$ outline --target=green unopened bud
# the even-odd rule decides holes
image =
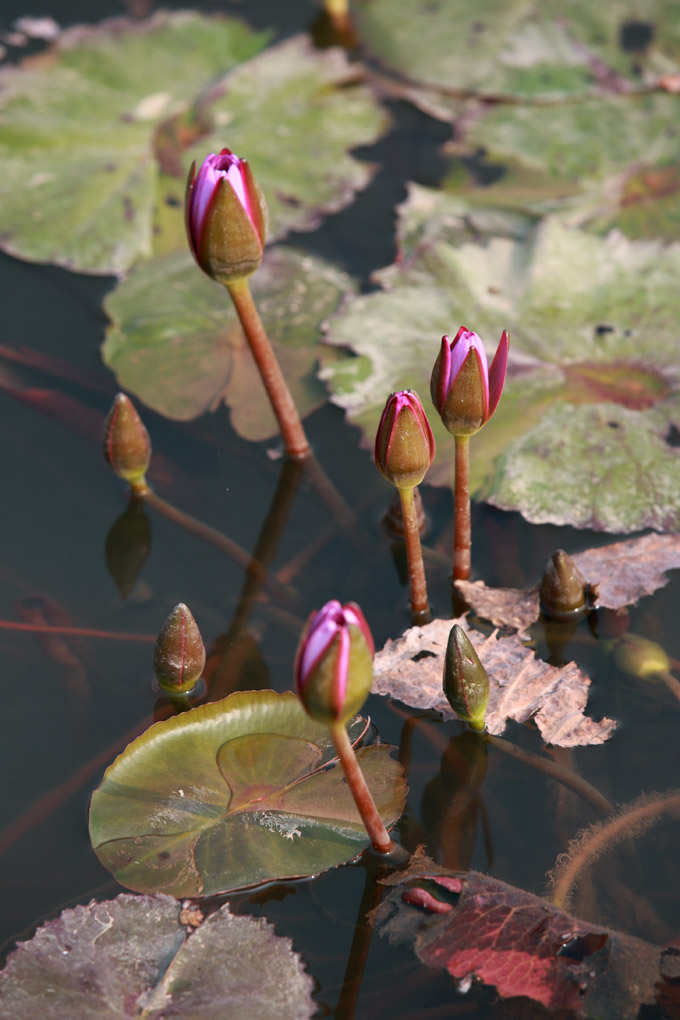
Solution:
[[[638,635],[628,632],[615,645],[614,660],[617,666],[623,671],[634,677],[645,680],[654,680],[671,670],[671,661],[664,649],[656,643]]]
[[[562,550],[556,550],[546,566],[540,589],[540,599],[541,607],[545,615],[558,619],[572,618],[583,614],[587,608],[587,593],[588,587],[582,575],[569,555]]]
[[[158,636],[154,649],[153,661],[154,669],[159,685],[167,692],[173,694],[185,694],[193,688],[201,677],[206,662],[206,653],[199,629],[191,612],[185,604],[180,603],[172,611],[167,618]]]
[[[444,665],[443,682],[444,693],[453,710],[462,720],[467,722],[476,730],[484,730],[485,715],[489,697],[489,681],[487,673],[479,658],[475,649],[463,628],[456,623],[450,631]]]
[[[102,439],[103,451],[108,462],[118,476],[127,481],[136,492],[146,489],[145,475],[149,465],[151,453],[151,444],[149,435],[139,415],[131,401],[125,394],[118,393],[104,423]]]

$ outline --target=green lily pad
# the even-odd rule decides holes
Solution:
[[[614,231],[606,239],[569,228],[551,217],[534,226],[520,218],[504,219],[506,237],[485,236],[484,230],[494,222],[494,211],[464,214],[459,200],[414,188],[404,211],[406,260],[382,273],[383,290],[349,300],[330,322],[328,342],[353,350],[357,356],[325,366],[321,374],[331,387],[334,399],[362,429],[371,448],[386,395],[395,390],[415,387],[428,407],[429,378],[443,332],[453,334],[462,323],[480,334],[492,353],[504,327],[511,335],[509,374],[498,411],[471,443],[471,482],[478,495],[535,519],[615,531],[679,526],[680,457],[666,438],[677,419],[680,378],[677,369],[677,281],[680,270],[680,245],[630,241]],[[425,480],[436,485],[452,483],[453,442],[433,412],[429,415],[438,445],[438,457]],[[613,475],[595,436],[617,457]],[[532,473],[518,480],[531,450]],[[570,432],[581,439],[567,442],[567,418]],[[604,500],[604,486],[617,492]],[[429,210],[429,225],[421,213]],[[634,488],[635,499],[624,497]]]
[[[113,20],[95,29],[78,28],[62,34],[46,58],[4,70],[0,79],[0,112],[5,128],[0,148],[4,171],[0,185],[0,239],[5,251],[29,260],[54,262],[72,269],[119,274],[140,258],[182,250],[186,244],[182,213],[184,184],[191,162],[226,146],[249,160],[267,196],[271,212],[271,236],[314,227],[325,213],[343,207],[369,180],[374,168],[349,156],[350,148],[375,141],[388,125],[387,117],[340,51],[315,51],[304,37],[292,38],[249,61],[266,43],[266,34],[256,34],[237,21],[188,13],[160,14],[144,23]]]
[[[293,1016],[302,1020],[313,1016],[312,982],[288,939],[277,936],[265,919],[232,915],[227,904],[204,920],[197,910],[188,916],[171,896],[134,896],[122,893],[116,899],[68,909],[41,927],[30,941],[20,943],[0,975],[1,1015],[29,1020],[130,1020],[141,1017],[153,1020],[232,1020],[245,1017],[270,1020]]]
[[[215,407],[223,400],[231,409],[234,428],[248,440],[261,440],[278,434],[278,427],[227,290],[203,274],[187,251],[139,263],[107,298],[104,307],[112,321],[103,346],[103,359],[115,373],[121,386],[158,412],[177,420],[189,420]],[[342,295],[354,289],[348,276],[323,260],[287,247],[267,248],[263,265],[251,280],[253,294],[297,406],[303,417],[324,403],[327,395],[314,370],[322,347],[318,344],[319,324],[336,309]]]
[[[89,835],[98,858],[124,886],[143,892],[168,892],[177,897],[206,896],[269,881],[311,875],[353,859],[369,842],[340,767],[333,763],[334,751],[328,729],[308,718],[295,695],[260,691],[236,694],[152,726],[117,758],[92,796]],[[405,785],[400,765],[390,757],[390,746],[380,744],[362,748],[356,753],[386,827],[394,824],[404,807]],[[357,716],[350,725],[350,735],[356,740],[365,724]]]
[[[372,59],[388,70],[442,95],[478,93],[483,95],[551,99],[588,94],[598,88],[633,88],[680,67],[680,13],[674,0],[650,0],[643,8],[629,0],[611,0],[595,5],[588,0],[574,0],[568,5],[552,0],[530,5],[521,0],[488,0],[482,7],[474,0],[401,0],[397,6],[390,0],[354,0],[353,13],[356,30]]]
[[[94,28],[78,27],[63,33],[46,57],[4,70],[0,81],[0,113],[4,126],[0,147],[3,170],[0,186],[0,231],[3,249],[22,258],[94,272],[120,273],[139,257],[151,254],[153,208],[157,170],[153,141],[160,124],[186,110],[213,79],[263,48],[267,34],[255,33],[239,21],[186,13],[159,13],[145,23],[116,19]]]
[[[680,177],[676,168],[680,144],[676,96],[659,94],[602,96],[572,103],[548,106],[508,105],[479,108],[466,129],[463,142],[455,148],[463,157],[463,163],[456,162],[445,186],[475,204],[517,209],[537,215],[556,212],[570,224],[586,224],[600,232],[615,225],[632,237],[677,238],[680,225]],[[471,174],[462,173],[467,155],[483,151],[486,166],[496,170],[496,179],[490,184],[480,185]]]

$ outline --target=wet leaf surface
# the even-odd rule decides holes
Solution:
[[[234,694],[220,702],[207,704],[152,726],[117,758],[92,796],[89,824],[92,844],[99,859],[123,885],[141,892],[168,892],[176,896],[206,896],[269,881],[314,874],[355,858],[369,842],[340,766],[329,767],[335,755],[328,729],[308,718],[295,695],[259,691]],[[390,757],[390,745],[376,744],[358,749],[357,755],[385,825],[392,826],[404,808],[405,786],[401,766]],[[361,734],[365,723],[357,716],[349,729],[354,740]]]
[[[103,348],[104,361],[113,369],[121,386],[167,417],[182,420],[194,418],[224,401],[231,408],[233,425],[242,436],[255,441],[277,434],[278,428],[248,345],[226,289],[200,273],[188,251],[154,258],[135,267],[106,300],[106,309],[112,321]],[[319,324],[336,308],[342,295],[353,288],[347,275],[318,258],[287,248],[268,248],[262,267],[252,279],[252,290],[261,315],[301,415],[309,413],[324,402],[327,394],[314,373],[321,348],[318,342]]]
[[[667,571],[680,568],[680,536],[671,534],[667,535],[650,534],[642,537],[582,551],[571,557],[588,584],[598,590],[593,606],[617,610],[636,603],[668,583]],[[456,586],[477,615],[498,627],[509,627],[517,630],[519,637],[525,636],[527,628],[538,619],[540,611],[538,589],[499,589],[486,586],[483,582],[456,581]]]
[[[601,239],[547,217],[535,226],[521,217],[487,211],[476,216],[460,200],[415,188],[402,210],[402,242],[406,257],[380,274],[381,290],[349,300],[329,324],[329,343],[353,350],[357,357],[327,365],[321,373],[332,389],[333,399],[364,432],[366,446],[372,446],[386,392],[413,387],[425,398],[442,333],[453,334],[462,323],[478,332],[492,355],[504,327],[511,337],[508,377],[499,407],[489,424],[471,440],[471,484],[477,493],[503,509],[520,510],[529,521],[625,532],[647,527],[674,531],[680,524],[680,455],[670,439],[680,420],[680,377],[677,370],[676,282],[680,268],[680,245],[630,241],[617,232]],[[430,415],[439,453],[426,481],[431,484],[452,484],[453,443],[433,411]],[[555,482],[555,464],[559,464],[559,486]]]
[[[464,617],[457,620],[435,620],[423,627],[412,627],[400,638],[388,642],[376,656],[373,692],[393,697],[417,709],[434,709],[449,719],[456,718],[443,693],[442,684],[444,657],[450,629],[456,622],[465,628],[489,676],[490,692],[485,726],[489,733],[498,735],[504,732],[508,719],[522,723],[533,717],[545,742],[566,747],[585,744],[598,744],[606,741],[616,727],[616,721],[606,718],[596,721],[584,715],[591,680],[573,663],[557,668],[539,659],[514,635],[499,638],[495,632],[487,638],[469,629]]]
[[[311,996],[312,984],[288,938],[279,937],[264,919],[233,916],[225,904],[190,934],[183,923],[181,905],[170,896],[134,896],[124,893],[113,900],[65,910],[58,918],[45,924],[30,941],[18,944],[0,977],[0,1018],[31,1020],[130,1020],[143,1016],[151,1020],[195,1020],[235,1020],[246,1016],[263,1020],[273,1020],[282,1016],[311,1017],[316,1008]]]
[[[554,1011],[566,1010],[569,1016],[635,1020],[642,1005],[657,1002],[673,965],[660,947],[620,932],[573,918],[532,894],[476,872],[446,872],[423,856],[415,857],[408,870],[386,880],[390,892],[372,917],[381,934],[397,945],[411,945],[419,959],[430,967],[445,968],[453,978],[463,982],[472,977],[493,986],[501,997],[528,997]]]
[[[325,212],[343,207],[370,178],[373,169],[349,155],[350,148],[372,142],[386,129],[388,120],[339,51],[315,51],[305,38],[292,38],[249,61],[268,41],[264,33],[256,34],[239,21],[184,12],[157,14],[147,22],[108,21],[96,28],[75,28],[62,34],[46,57],[4,70],[0,82],[0,109],[6,128],[0,148],[5,170],[0,187],[0,234],[5,251],[29,260],[54,262],[72,269],[113,274],[123,272],[138,259],[186,247],[182,212],[184,184],[191,161],[226,146],[249,160],[270,204],[272,238],[292,229],[313,229]],[[310,157],[300,162],[301,150]]]

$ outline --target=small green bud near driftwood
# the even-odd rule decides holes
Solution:
[[[552,556],[546,566],[540,588],[540,602],[542,611],[545,615],[557,620],[573,619],[583,615],[588,609],[587,599],[589,587],[571,557],[559,548]]]
[[[617,642],[614,652],[614,660],[619,669],[633,677],[645,680],[657,680],[670,671],[672,665],[669,657],[663,648],[658,644],[639,635],[628,632]]]
[[[443,677],[443,689],[446,697],[454,712],[464,721],[468,722],[473,729],[480,731],[484,729],[485,715],[489,697],[489,681],[487,673],[466,633],[460,625],[455,624],[450,631],[445,658]]]
[[[195,687],[202,674],[206,660],[206,651],[199,629],[191,612],[185,604],[179,603],[169,614],[158,636],[154,649],[153,660],[154,670],[159,686],[169,694],[186,694]]]

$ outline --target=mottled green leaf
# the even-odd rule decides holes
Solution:
[[[181,420],[193,418],[223,401],[231,408],[234,427],[248,439],[259,440],[277,434],[278,428],[227,290],[204,275],[186,251],[139,263],[108,298],[105,307],[112,321],[103,348],[104,361],[113,369],[121,386],[164,415]],[[327,397],[314,372],[321,348],[318,344],[319,324],[336,308],[341,296],[353,288],[347,275],[315,257],[282,247],[267,249],[263,266],[251,279],[253,294],[300,413],[304,415],[322,404]]]
[[[673,0],[649,0],[642,9],[630,0],[605,0],[597,5],[587,0],[573,0],[568,5],[552,0],[530,5],[521,0],[489,0],[482,6],[474,0],[399,0],[354,0],[353,11],[356,29],[370,56],[384,67],[443,95],[473,93],[538,98],[584,95],[598,87],[618,89],[635,86],[680,67],[680,12]],[[422,92],[423,103],[428,105],[428,95]]]
[[[348,155],[351,148],[374,141],[387,127],[387,118],[341,51],[316,51],[304,37],[293,38],[248,61],[267,41],[237,21],[182,13],[157,15],[148,22],[106,21],[98,29],[75,29],[64,33],[46,58],[3,71],[0,81],[0,115],[3,121],[0,240],[10,254],[92,272],[120,273],[141,257],[177,251],[186,245],[182,213],[184,184],[190,164],[225,146],[248,158],[270,203],[272,238],[291,229],[312,229],[326,212],[343,207],[369,181],[373,168]]]
[[[603,239],[548,218],[532,228],[520,218],[504,219],[507,237],[485,236],[495,214],[465,212],[460,200],[415,189],[404,211],[404,248],[411,255],[382,274],[383,289],[351,300],[331,322],[329,341],[354,351],[359,357],[327,365],[322,374],[333,390],[333,399],[363,428],[367,445],[372,444],[382,407],[389,391],[413,387],[425,398],[442,333],[454,334],[461,323],[481,334],[491,355],[503,327],[512,334],[509,376],[496,416],[471,442],[472,485],[494,503],[526,513],[531,518],[619,531],[680,525],[678,493],[680,457],[665,437],[677,419],[677,280],[680,273],[680,245],[630,241],[615,231]],[[436,484],[451,483],[453,442],[431,411],[439,453],[426,481]],[[520,480],[520,467],[532,451],[532,473]],[[604,439],[610,455],[616,450],[615,469],[600,450]],[[545,422],[541,422],[553,405],[560,405]],[[494,458],[505,451],[494,472]],[[634,487],[635,499],[625,497]],[[429,210],[429,223],[420,213]]]
[[[166,895],[140,896],[121,894],[116,899],[68,909],[39,929],[31,940],[18,945],[0,976],[0,1017],[27,1020],[165,1020],[210,1020],[278,1020],[282,1017],[310,1018],[315,1011],[311,981],[287,938],[278,937],[265,919],[232,915],[227,904],[203,921],[200,911],[192,911],[188,919],[175,899]]]
[[[309,719],[295,695],[259,691],[237,694],[157,724],[132,743],[107,770],[101,785],[92,796],[89,833],[97,856],[124,886],[145,892],[163,891],[178,896],[205,896],[273,880],[310,875],[353,859],[369,842],[340,767],[334,762],[334,751],[328,728]],[[385,825],[393,825],[403,808],[405,787],[400,765],[389,756],[390,746],[381,744],[361,748],[357,755]],[[364,723],[358,716],[349,727],[356,740]]]
[[[184,12],[175,14],[159,13],[147,22],[108,21],[95,28],[79,27],[64,32],[46,57],[3,70],[0,80],[0,115],[3,125],[0,148],[3,171],[0,181],[0,232],[4,249],[25,259],[54,262],[75,269],[114,273],[124,270],[136,259],[151,253],[153,208],[157,167],[154,153],[155,135],[161,123],[186,111],[214,77],[261,49],[267,36],[253,32],[240,22]]]

